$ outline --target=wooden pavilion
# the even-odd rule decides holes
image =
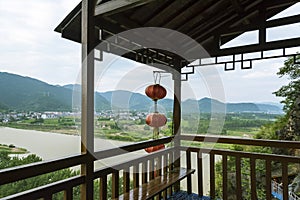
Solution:
[[[243,193],[241,164],[243,159],[249,159],[250,165],[249,173],[251,178],[251,199],[257,199],[256,173],[255,168],[257,160],[265,160],[266,199],[272,199],[271,186],[271,168],[272,162],[280,162],[282,167],[283,199],[288,199],[288,163],[300,163],[300,158],[289,156],[265,154],[191,147],[185,147],[181,141],[208,142],[300,149],[300,142],[244,139],[198,135],[194,136],[182,134],[180,130],[181,114],[181,81],[188,80],[188,75],[194,72],[194,67],[206,65],[223,64],[225,70],[233,70],[238,66],[244,69],[251,68],[253,60],[291,56],[296,57],[296,53],[287,53],[287,49],[300,46],[300,38],[293,38],[281,40],[270,40],[270,29],[285,26],[300,22],[300,15],[291,16],[275,19],[269,19],[299,1],[291,0],[174,0],[82,0],[55,29],[62,37],[82,44],[82,90],[81,131],[82,137],[81,154],[60,159],[33,164],[0,171],[0,185],[5,184],[70,167],[81,165],[81,174],[77,176],[7,197],[3,199],[52,199],[53,194],[63,191],[65,199],[73,199],[73,188],[81,185],[81,199],[93,200],[94,192],[94,180],[99,179],[100,183],[99,194],[101,199],[107,199],[108,193],[108,184],[107,177],[112,177],[112,190],[110,195],[114,199],[167,199],[180,190],[180,180],[186,179],[187,183],[186,190],[187,194],[196,193],[200,200],[206,195],[211,199],[216,198],[215,177],[215,156],[219,154],[222,158],[223,181],[222,188],[222,199],[228,199],[228,185],[227,160],[229,156],[235,157],[235,175],[236,199],[243,199]],[[111,53],[138,62],[160,68],[171,73],[174,81],[173,136],[149,141],[142,142],[108,150],[95,152],[94,147],[94,62],[103,60],[103,52]],[[141,157],[96,170],[94,168],[94,161],[141,150],[147,147],[168,143],[173,143],[172,147]],[[222,45],[242,34],[253,30],[257,35],[257,41],[253,44],[235,47],[221,48]],[[209,155],[209,194],[203,194],[203,186],[207,184],[203,182],[203,155]],[[265,52],[278,49],[281,52],[273,56],[266,56]],[[123,195],[119,194],[120,177],[123,181]],[[213,58],[209,64],[201,62],[208,57]],[[253,57],[245,56],[258,51],[258,56]],[[192,70],[187,73],[181,70],[186,66]],[[196,180],[196,191],[192,186],[192,180]],[[180,160],[181,155],[186,156],[186,162]],[[154,170],[154,163],[160,166],[159,170]],[[191,64],[196,60],[200,61],[197,65]],[[223,56],[227,58],[224,62]]]

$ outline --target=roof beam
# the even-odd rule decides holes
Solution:
[[[102,3],[96,6],[94,15],[96,16],[103,15],[109,15],[118,13],[122,11],[126,10],[139,6],[146,4],[154,0],[112,0],[104,3]]]
[[[298,46],[300,45],[300,38],[295,38],[293,39],[280,40],[278,41],[267,42],[263,44],[257,44],[234,47],[223,49],[218,50],[218,52],[214,52],[213,51],[212,56],[224,56],[238,54],[244,53],[259,52],[263,51],[276,50],[285,48],[289,48],[293,47]]]

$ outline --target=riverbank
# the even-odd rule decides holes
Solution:
[[[0,144],[14,144],[15,146],[22,147],[26,148],[31,154],[35,154],[40,157],[44,160],[51,160],[68,156],[80,153],[80,144],[81,140],[80,136],[76,135],[72,135],[62,134],[32,130],[25,130],[6,127],[0,127]],[[95,162],[95,169],[116,164],[131,159],[135,157],[140,157],[147,154],[144,150],[141,150],[136,152],[125,154],[107,159],[101,160]],[[113,148],[131,143],[119,141],[95,138],[95,151]],[[209,168],[209,160],[207,156],[203,157],[204,172],[205,176],[204,177],[205,182],[209,183],[209,177],[207,176]],[[196,169],[196,159],[193,153],[192,160],[193,158],[192,167]],[[196,174],[193,179],[193,189],[196,190],[197,180],[195,179]],[[206,194],[209,189],[209,185],[204,185]],[[216,163],[221,158],[216,157]],[[183,156],[183,161],[185,161],[185,156]]]
[[[21,147],[25,149],[29,152],[37,155],[44,160],[56,159],[62,157],[68,156],[80,153],[81,139],[80,135],[71,135],[58,133],[48,132],[33,130],[17,129],[8,127],[0,127],[0,144],[10,145],[11,144],[17,147]],[[128,142],[95,138],[95,151],[103,150],[125,145],[130,143]]]
[[[0,124],[1,127],[5,127],[18,129],[25,130],[31,130],[47,132],[59,133],[63,134],[74,135],[79,135],[79,129],[74,126],[66,126],[50,125],[32,124],[24,123],[20,123],[14,122],[16,123],[12,123]]]
[[[7,145],[8,144],[0,144],[0,152],[4,152],[10,154],[24,154],[29,152],[24,148],[14,146],[16,145],[11,144]]]
[[[132,124],[128,125],[123,129],[117,126],[116,122],[108,121],[101,121],[101,123],[96,123],[94,131],[95,138],[107,139],[112,140],[130,142],[135,142],[144,141],[152,138],[152,133],[149,128],[149,130],[145,131],[144,128],[145,125],[136,124]],[[43,123],[31,123],[30,121],[26,122],[20,122],[20,121],[4,123],[0,123],[0,127],[6,127],[18,129],[23,130],[34,130],[38,131],[47,132],[57,133],[69,135],[80,135],[80,126],[74,124],[74,122],[62,123],[57,120],[53,119],[48,119],[43,121]],[[64,119],[69,121],[72,119],[68,118]]]

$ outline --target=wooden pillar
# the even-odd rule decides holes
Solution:
[[[181,133],[181,73],[180,62],[176,62],[176,67],[178,70],[177,72],[173,73],[174,87],[174,95],[173,114],[173,135],[175,136],[174,143],[175,150],[174,155],[174,167],[176,168],[180,167],[180,152],[178,148],[180,147],[180,139],[179,137]],[[180,184],[178,181],[178,183],[174,185],[174,188],[175,192],[180,190]]]
[[[95,11],[96,0],[82,0],[82,26],[81,30],[82,38],[81,42],[82,44],[82,84],[81,89],[82,93],[81,100],[81,153],[86,155],[86,160],[81,166],[81,175],[86,176],[86,182],[82,185],[81,190],[81,200],[88,200],[93,199],[93,174],[94,168],[93,157],[92,155],[94,151],[94,53],[93,49],[95,42],[95,40],[94,9]]]

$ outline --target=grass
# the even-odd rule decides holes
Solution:
[[[138,120],[134,121],[130,120],[118,120],[102,119],[95,119],[95,127],[94,129],[95,137],[117,140],[134,142],[147,140],[152,138],[152,128],[145,124],[144,120]],[[80,119],[72,117],[62,117],[54,119],[47,119],[43,120],[39,119],[30,119],[16,122],[12,122],[0,125],[15,128],[51,132],[78,135],[80,132]],[[246,138],[252,138],[258,131],[262,123],[263,124],[267,122],[263,117],[250,119],[248,115],[242,114],[238,114],[232,115],[227,119],[226,119],[222,136],[230,136]],[[206,133],[209,126],[210,118],[208,117],[201,117],[199,122],[193,115],[188,117],[183,117],[181,123],[182,133],[194,134],[198,132],[202,133]],[[171,135],[172,125],[169,121],[168,124],[162,128],[160,135],[161,137],[165,132],[165,135]],[[230,145],[222,144],[216,144],[214,148],[230,148]]]
[[[0,144],[0,152],[7,152],[9,154],[23,154],[29,152],[26,149],[22,148],[16,147],[13,145],[12,144],[8,145],[4,144]]]

